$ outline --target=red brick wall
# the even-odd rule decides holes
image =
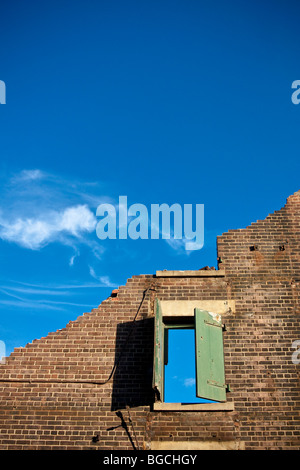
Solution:
[[[246,448],[281,448],[286,449],[299,448],[299,406],[300,402],[299,375],[300,366],[292,362],[292,342],[300,338],[299,307],[300,256],[300,192],[289,197],[284,208],[243,230],[232,230],[218,238],[218,255],[223,262],[219,266],[225,268],[228,287],[231,297],[236,300],[236,314],[233,319],[228,334],[229,343],[226,349],[228,367],[235,371],[231,382],[234,389],[234,400],[239,413],[239,426],[241,439],[246,443]]]
[[[299,449],[299,365],[292,363],[292,341],[300,339],[299,316],[300,255],[299,250],[300,194],[290,196],[284,208],[245,229],[230,231],[218,238],[218,255],[222,261],[219,267],[225,270],[225,277],[195,277],[163,278],[150,275],[135,276],[119,289],[117,295],[106,300],[99,307],[71,322],[65,328],[14,351],[0,368],[0,449],[113,449],[126,450],[151,445],[152,440],[185,441],[218,441],[234,440],[245,443],[245,449]],[[227,381],[233,389],[228,398],[234,405],[234,411],[196,412],[171,412],[151,411],[154,398],[152,389],[153,337],[153,306],[155,297],[164,300],[209,300],[232,299],[236,301],[236,311],[225,314],[227,331],[224,335],[224,349]],[[107,382],[113,369],[114,373]]]

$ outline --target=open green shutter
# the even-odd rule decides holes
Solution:
[[[155,306],[155,314],[154,337],[154,362],[153,383],[153,387],[159,394],[161,400],[163,400],[163,393],[164,371],[164,335],[165,335],[163,322],[162,317],[161,305],[158,299],[156,299]]]
[[[220,316],[195,308],[196,366],[196,373],[197,397],[223,402],[226,401],[226,391],[224,363],[223,342],[223,330]]]

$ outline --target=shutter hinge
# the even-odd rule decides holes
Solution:
[[[223,326],[220,324],[218,324],[210,322],[206,320],[204,320],[205,324],[207,324],[211,326],[218,327],[216,328],[220,328]]]
[[[225,324],[218,324],[210,322],[206,320],[204,320],[205,324],[207,324],[211,326],[214,326],[218,328],[222,328],[222,331],[227,331],[227,329]]]
[[[207,380],[207,383],[210,385],[221,388],[225,389],[226,393],[231,392],[231,389],[229,384],[222,384],[218,382],[211,380]]]

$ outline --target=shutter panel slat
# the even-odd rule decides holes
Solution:
[[[224,361],[223,342],[223,327],[220,315],[215,315],[203,310],[195,309],[195,326],[196,360],[196,375],[197,397],[222,402],[226,401],[226,391]]]
[[[154,337],[154,365],[153,384],[153,388],[159,393],[161,401],[163,400],[163,392],[164,370],[164,335],[165,335],[163,322],[162,319],[162,314],[160,302],[156,298],[155,307],[155,314]]]

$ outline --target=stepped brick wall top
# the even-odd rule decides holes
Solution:
[[[264,220],[255,222],[245,229],[231,230],[217,238],[219,270],[198,271],[191,275],[184,273],[133,276],[98,307],[67,324],[65,328],[15,350],[0,367],[0,449],[94,449],[121,450],[167,448],[211,448],[260,449],[300,449],[299,440],[299,365],[292,360],[293,342],[300,339],[299,317],[300,311],[300,192],[289,197],[285,206]],[[157,297],[160,301],[203,302],[226,301],[231,307],[222,316],[228,330],[224,334],[224,348],[226,379],[232,390],[228,395],[229,409],[210,411],[156,410],[153,405],[156,398],[152,386],[154,335],[154,302]]]

